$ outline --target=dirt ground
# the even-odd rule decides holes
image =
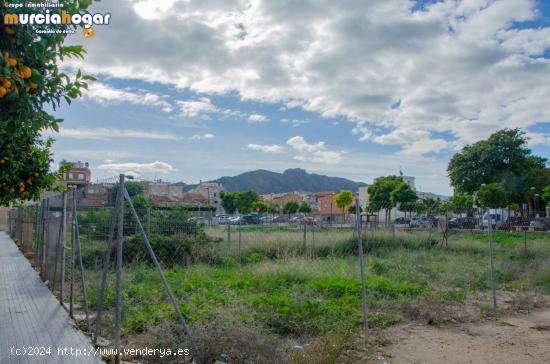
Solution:
[[[431,363],[459,364],[466,363],[485,363],[506,364],[527,363],[531,364],[542,363],[550,363],[550,310],[548,307],[528,314],[516,314],[473,322],[459,323],[436,327],[424,324],[407,324],[394,327],[388,330],[385,335],[392,343],[377,354],[376,362],[392,364]]]

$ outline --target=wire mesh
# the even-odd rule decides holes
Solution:
[[[487,231],[489,220],[494,228],[496,281],[500,291],[538,275],[536,267],[548,263],[548,236],[539,232],[550,230],[543,212],[520,215],[490,210],[491,220],[485,219],[486,211],[469,215],[443,211],[433,215],[416,213],[393,217],[387,222],[382,219],[369,220],[368,213],[362,213],[358,230],[355,214],[342,214],[339,219],[329,216],[297,215],[241,215],[199,216],[182,208],[137,207],[136,212],[179,308],[191,326],[191,331],[205,360],[223,359],[229,362],[245,359],[260,362],[286,362],[291,354],[290,343],[324,335],[342,326],[357,328],[362,323],[360,267],[357,257],[357,234],[361,233],[365,255],[366,284],[370,323],[376,328],[387,327],[409,316],[432,317],[437,311],[428,301],[454,304],[474,293],[484,294],[489,290]],[[72,206],[72,195],[68,191],[64,230],[62,198],[54,196],[38,205],[15,208],[9,212],[8,227],[11,234],[57,296],[64,286],[62,299],[82,329],[92,334],[101,315],[97,343],[102,347],[113,347],[116,317],[115,283],[116,277],[116,211],[114,206],[98,207]],[[147,249],[136,219],[125,204],[122,230],[123,236],[121,298],[123,345],[127,347],[153,346],[176,349],[190,347],[189,337],[183,332],[178,318]],[[181,362],[188,357],[163,358],[139,355],[124,358],[150,362]],[[100,308],[101,284],[104,272],[106,285]],[[66,260],[61,259],[64,247]]]

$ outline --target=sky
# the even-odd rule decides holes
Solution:
[[[84,39],[81,33],[70,36],[67,42],[86,46],[86,60],[65,60],[64,69],[79,70],[97,77],[83,97],[54,113],[64,119],[59,134],[48,133],[56,139],[53,149],[56,160],[89,161],[95,181],[125,172],[138,176],[191,183],[258,169],[277,171],[293,168],[370,183],[376,177],[400,173],[416,177],[417,189],[442,194],[452,194],[445,168],[454,153],[502,128],[524,128],[534,154],[550,158],[550,0],[454,0],[432,1],[394,0],[123,0],[94,2],[89,12],[111,12],[111,24],[95,26],[95,37]]]

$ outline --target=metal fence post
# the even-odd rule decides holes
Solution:
[[[304,220],[303,225],[303,251],[305,256],[307,246],[306,242],[307,236],[307,222],[308,221]]]
[[[117,223],[118,213],[120,206],[123,202],[123,198],[120,194],[120,189],[117,194],[114,211],[112,216],[109,233],[108,239],[107,248],[104,258],[104,264],[102,278],[98,295],[96,307],[96,312],[95,329],[93,335],[93,343],[96,344],[97,342],[97,338],[99,335],[100,324],[103,311],[103,300],[106,287],[108,271],[113,247],[114,234],[115,232],[114,230]]]
[[[17,213],[16,232],[16,239],[20,245],[21,243],[22,245],[22,211],[21,207],[18,207],[17,209]]]
[[[36,217],[35,228],[35,238],[34,261],[34,268],[37,269],[40,267],[40,245],[41,233],[40,235],[41,230],[43,209],[43,202],[39,205],[37,205]]]
[[[41,258],[42,259],[41,264],[41,269],[40,269],[42,276],[42,280],[45,281],[47,276],[47,253],[49,229],[49,198],[45,200],[44,212],[43,221],[43,240]]]
[[[75,228],[76,210],[76,206],[75,202],[76,198],[76,188],[73,188],[73,196],[71,205],[72,207],[72,214],[73,216],[71,226],[71,255],[70,262],[71,260],[70,271],[70,290],[69,311],[70,317],[74,317],[73,313],[74,303],[74,284],[75,262],[75,238],[76,232]]]
[[[89,313],[87,295],[85,284],[84,275],[84,270],[82,256],[81,245],[79,231],[78,218],[76,212],[77,212],[76,195],[76,187],[75,189],[75,193],[73,196],[73,228],[75,236],[76,243],[76,247],[78,252],[78,256],[80,272],[80,279],[83,297],[85,312],[86,319],[88,331],[92,330],[91,329]],[[73,263],[74,265],[74,258]]]
[[[312,228],[312,242],[311,246],[312,252],[312,257],[315,257],[315,238],[316,222],[314,218]]]
[[[62,255],[60,285],[60,304],[63,305],[65,280],[66,253],[66,224],[67,218],[66,220],[67,208],[67,196],[65,192],[63,192],[63,199],[62,224],[61,232],[62,236]]]
[[[115,358],[115,363],[120,363],[120,357],[119,352],[121,348],[121,281],[123,250],[123,241],[124,207],[124,201],[122,197],[125,190],[124,184],[125,178],[124,174],[121,173],[119,183],[119,193],[121,197],[121,203],[119,207],[117,219],[117,251],[116,270],[115,293],[115,345],[117,352]]]
[[[227,226],[227,231],[228,249],[228,257],[231,253],[231,223],[228,223]]]
[[[490,270],[492,290],[493,302],[493,307],[495,310],[497,306],[496,295],[496,287],[494,269],[493,247],[492,220],[490,210],[489,208],[488,213],[488,236],[490,252]]]
[[[151,207],[149,207],[147,208],[146,219],[147,233],[150,234],[151,224]]]
[[[242,257],[242,221],[243,220],[239,219],[239,223],[238,238],[238,252],[240,264],[244,263],[243,262]]]
[[[182,313],[175,297],[171,289],[170,288],[150,243],[149,239],[136,212],[131,199],[127,191],[124,188],[123,195],[127,202],[138,227],[141,232],[147,249],[151,259],[153,262],[159,274],[161,281],[174,308],[182,326],[190,341],[193,350],[196,354],[199,363],[205,363],[200,352],[197,347],[190,330]],[[121,230],[121,226],[119,224],[119,231]]]
[[[365,335],[367,335],[369,330],[368,315],[368,309],[366,293],[366,287],[365,264],[363,254],[363,246],[361,232],[361,228],[359,219],[356,219],[356,225],[358,245],[358,250],[360,267],[361,279],[362,306],[364,319],[364,323]],[[359,211],[359,200],[357,197],[356,202],[356,211]]]

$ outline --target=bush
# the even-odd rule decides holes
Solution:
[[[217,255],[209,245],[211,241],[204,233],[195,235],[181,233],[168,236],[159,234],[150,234],[149,239],[153,250],[159,262],[165,266],[180,265],[188,265],[193,263],[206,261],[211,264],[217,262]],[[146,245],[141,234],[135,234],[124,240],[123,257],[124,262],[136,262],[153,263],[147,250]],[[112,253],[114,259],[116,252],[114,249]]]

